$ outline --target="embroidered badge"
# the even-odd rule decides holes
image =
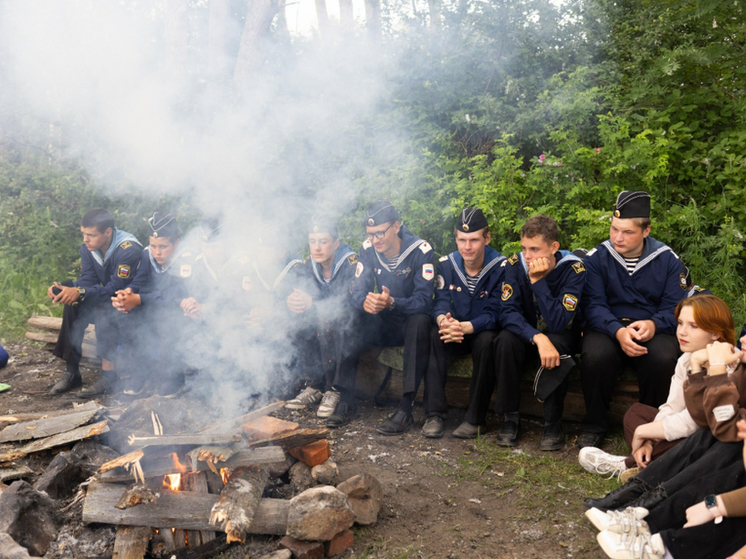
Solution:
[[[480,300],[488,295],[488,291],[481,291],[479,295]]]
[[[181,278],[186,278],[190,277],[192,273],[192,269],[191,265],[185,264],[180,266],[180,270],[179,274]]]
[[[439,262],[444,262],[448,260],[448,255],[445,255],[439,258]]]
[[[735,413],[734,406],[732,405],[724,405],[713,408],[713,414],[717,422],[721,422],[726,421],[734,417]]]
[[[680,285],[681,289],[685,291],[687,290],[687,286],[686,275],[683,271],[681,274],[680,272]]]
[[[362,247],[364,249],[368,249],[372,247],[372,243],[370,239],[368,239],[363,242]]]
[[[419,249],[424,253],[422,254],[426,254],[432,250],[432,247],[425,241],[424,241],[419,245]]]
[[[576,272],[574,273],[580,273],[586,271],[586,269],[583,263],[581,262],[577,262],[572,265],[572,269]]]
[[[516,264],[519,260],[519,258],[517,254],[513,254],[508,260],[508,262],[512,265]]]
[[[128,265],[120,264],[117,269],[117,276],[120,278],[127,279],[130,277],[131,273],[131,267]]]
[[[133,246],[131,242],[129,241],[124,241],[119,245],[120,247],[121,248],[125,250]]]
[[[364,270],[364,266],[362,262],[358,262],[356,267],[355,276],[357,278],[359,278],[361,274],[362,274]]]
[[[347,261],[349,265],[355,265],[357,264],[359,260],[358,256],[353,254],[347,257]]]
[[[433,279],[434,277],[434,268],[433,264],[428,263],[423,265],[422,270],[422,274],[423,278],[429,281]]]
[[[501,261],[500,267],[506,267],[506,266],[508,262],[507,258],[506,260]]]
[[[436,278],[435,285],[436,289],[440,290],[444,289],[445,285],[445,281],[442,275],[437,275]]]
[[[252,284],[250,276],[243,276],[241,282],[241,288],[245,291],[250,291],[252,288]]]
[[[501,299],[503,301],[507,301],[511,297],[513,293],[513,289],[511,285],[510,284],[506,284],[504,283],[502,288]]]
[[[570,312],[574,312],[577,308],[578,300],[574,295],[570,294],[564,294],[563,296],[562,303],[565,309]]]

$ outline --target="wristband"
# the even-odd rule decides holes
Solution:
[[[719,362],[717,363],[710,363],[710,366],[727,366],[726,363]]]
[[[714,517],[714,523],[717,524],[721,523],[724,517],[720,513],[719,506],[718,508],[717,498],[714,494],[710,494],[705,497],[704,501],[705,505],[708,510],[715,509],[715,510],[710,512],[716,513]]]

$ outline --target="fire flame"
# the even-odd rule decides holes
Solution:
[[[220,474],[222,481],[224,485],[227,483],[231,473],[229,469],[227,468],[221,468],[220,470]]]
[[[164,476],[163,485],[173,491],[178,491],[181,483],[181,474],[168,474]]]

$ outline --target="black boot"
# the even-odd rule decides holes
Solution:
[[[113,391],[117,374],[113,371],[100,370],[99,374],[99,378],[94,384],[79,391],[78,396],[82,398],[93,398],[107,394]]]
[[[584,502],[586,508],[596,508],[602,511],[614,510],[627,507],[633,501],[651,489],[642,481],[634,476],[625,484],[607,494],[604,498],[596,499],[587,498]]]
[[[75,388],[82,386],[82,378],[77,365],[67,363],[66,370],[63,379],[55,384],[50,391],[50,394],[55,395],[67,392]]]
[[[628,503],[625,507],[642,507],[650,511],[667,498],[667,491],[660,485],[654,489],[646,492],[639,497]]]

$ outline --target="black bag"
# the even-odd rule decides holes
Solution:
[[[560,355],[560,365],[552,369],[546,369],[540,366],[535,376],[533,387],[533,391],[538,400],[543,403],[549,395],[557,389],[564,379],[568,376],[570,372],[576,364],[575,360],[569,355]]]

